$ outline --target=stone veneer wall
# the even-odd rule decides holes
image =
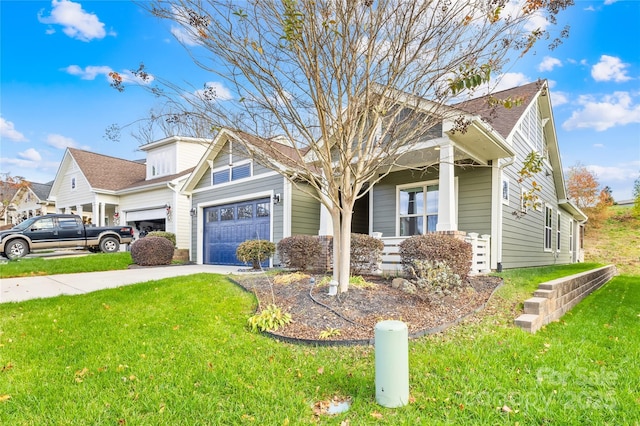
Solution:
[[[604,267],[540,284],[538,290],[534,292],[534,296],[524,302],[524,313],[515,320],[516,325],[526,331],[534,333],[544,325],[558,319],[589,294],[603,285],[616,275],[617,271],[614,265]]]

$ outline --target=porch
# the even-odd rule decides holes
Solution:
[[[491,262],[490,235],[480,235],[476,233],[470,233],[464,236],[464,240],[472,245],[472,258],[470,270],[470,275],[474,275],[483,274],[491,272]],[[399,252],[399,246],[407,237],[381,237],[384,245],[381,268],[382,272],[388,274],[396,274],[402,271],[401,258]]]

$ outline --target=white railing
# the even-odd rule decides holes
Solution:
[[[464,240],[472,245],[472,260],[471,264],[470,275],[475,275],[490,272],[490,235],[480,235],[476,233],[468,233]],[[382,263],[380,269],[385,273],[397,273],[402,271],[401,258],[399,252],[399,244],[408,237],[381,237],[384,244],[382,259]]]

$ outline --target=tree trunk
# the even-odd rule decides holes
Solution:
[[[340,226],[341,229],[340,234],[340,246],[341,250],[340,254],[339,271],[338,273],[339,277],[338,281],[339,283],[339,292],[344,293],[348,291],[350,274],[350,259],[351,233],[352,209],[343,209]]]

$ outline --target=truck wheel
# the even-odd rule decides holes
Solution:
[[[118,240],[116,238],[112,237],[104,237],[100,242],[100,250],[105,253],[113,253],[118,251],[119,249],[120,244]]]
[[[10,260],[19,258],[25,256],[29,253],[29,249],[28,245],[23,239],[17,239],[10,242],[5,246],[5,250],[4,254]]]

